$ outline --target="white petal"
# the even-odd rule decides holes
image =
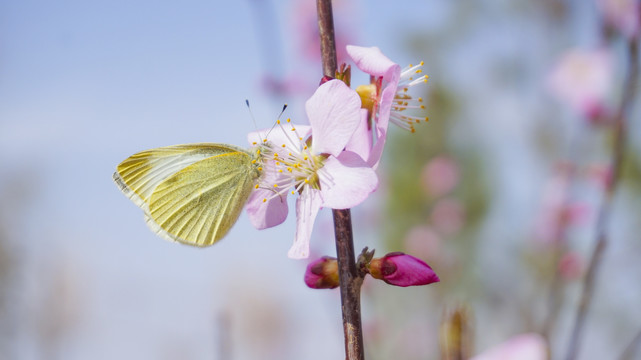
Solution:
[[[313,95],[306,103],[306,111],[313,131],[312,152],[315,154],[325,153],[337,156],[344,148],[359,124],[361,117],[360,113],[361,105],[361,101],[359,95],[340,80],[331,80],[320,86]]]
[[[364,201],[371,193],[375,191],[378,185],[378,179],[374,170],[366,164],[364,160],[358,155],[354,153],[345,151],[341,153],[338,158],[331,157],[326,160],[325,165],[319,173],[321,182],[321,189],[323,201],[323,206],[335,209],[344,209],[353,207]]]
[[[315,219],[321,207],[322,201],[321,195],[319,191],[305,187],[296,204],[297,222],[296,236],[293,244],[288,253],[288,257],[295,259],[301,259],[309,257],[309,244]]]

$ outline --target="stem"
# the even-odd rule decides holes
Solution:
[[[317,0],[318,23],[321,49],[321,56],[324,76],[336,77],[337,61],[335,41],[334,31],[333,16],[331,0]]]
[[[587,272],[583,282],[583,288],[572,332],[566,359],[573,360],[577,358],[587,313],[590,305],[597,271],[601,262],[607,242],[606,226],[610,217],[613,195],[615,191],[620,177],[626,140],[626,113],[633,101],[638,80],[638,45],[633,39],[628,42],[629,57],[628,70],[622,101],[615,117],[613,148],[611,164],[611,178],[607,181],[605,194],[597,217],[595,244]]]
[[[333,214],[335,230],[336,243],[342,310],[346,358],[349,360],[364,360],[364,349],[361,320],[360,301],[360,291],[363,280],[358,271],[355,261],[355,256],[353,244],[353,238],[351,222],[351,215],[349,209],[339,210],[334,209]]]
[[[364,349],[361,320],[360,301],[360,291],[363,278],[356,267],[351,220],[351,214],[349,209],[338,210],[334,208],[333,213],[335,232],[342,310],[345,343],[346,360],[364,360]],[[317,0],[318,23],[320,38],[323,76],[336,77],[337,63],[331,0]]]

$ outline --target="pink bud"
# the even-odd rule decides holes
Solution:
[[[305,274],[304,280],[307,286],[314,289],[331,289],[339,286],[338,267],[336,258],[325,256],[314,261],[308,265]]]
[[[381,258],[373,259],[370,263],[368,268],[370,273],[374,278],[382,280],[391,285],[404,287],[411,286],[425,285],[441,281],[429,265],[417,258],[400,252],[395,252],[388,254]]]

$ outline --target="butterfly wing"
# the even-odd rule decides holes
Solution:
[[[131,156],[118,165],[113,177],[114,180],[121,190],[138,206],[146,210],[147,203],[153,191],[157,185],[173,174],[194,163],[209,157],[232,152],[245,151],[239,148],[220,144],[199,143],[178,145],[157,148],[140,152]]]
[[[121,163],[114,175],[114,181],[127,196],[145,211],[146,221],[150,228],[163,238],[197,246],[210,246],[225,235],[236,221],[251,191],[256,174],[251,157],[245,150],[228,145],[214,144],[187,144],[154,149],[135,154]]]

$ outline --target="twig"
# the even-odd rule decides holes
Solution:
[[[355,261],[350,210],[346,209],[344,210],[333,210],[333,214],[335,229],[336,244],[341,298],[346,358],[349,360],[364,360],[364,350],[361,320],[360,301],[360,289],[364,278],[359,274]]]
[[[361,320],[360,303],[360,291],[363,278],[356,267],[351,220],[351,214],[349,209],[335,210],[333,212],[339,275],[346,358],[350,360],[364,360],[364,351]],[[318,23],[319,29],[323,70],[323,76],[336,77],[337,64],[332,8],[331,0],[317,0]]]
[[[626,142],[626,115],[634,98],[638,84],[638,45],[634,40],[630,40],[628,44],[629,57],[628,70],[622,101],[615,117],[614,130],[613,151],[611,165],[611,176],[607,182],[603,201],[599,210],[596,226],[595,244],[583,284],[583,288],[571,336],[566,359],[573,360],[577,358],[586,317],[591,301],[597,271],[601,262],[607,242],[606,228],[611,212],[613,195],[615,191],[620,177]]]
[[[335,77],[337,68],[337,61],[335,41],[333,18],[333,14],[331,0],[317,0],[318,23],[321,49],[321,55],[323,70],[323,75],[333,77]]]

